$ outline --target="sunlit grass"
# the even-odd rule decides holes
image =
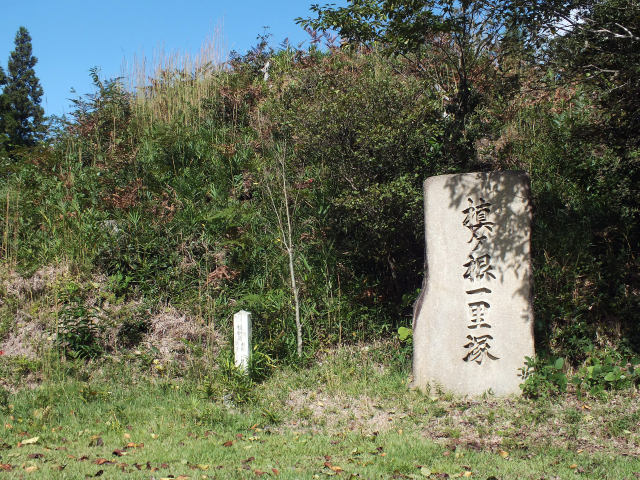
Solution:
[[[634,408],[633,398],[612,397],[606,401],[588,399],[587,409],[570,407],[570,398],[555,404],[527,400],[463,399],[433,392],[427,395],[407,389],[407,362],[389,355],[388,345],[333,350],[308,369],[281,368],[262,384],[255,385],[247,403],[236,404],[231,395],[211,395],[206,382],[223,382],[222,377],[211,376],[206,380],[171,377],[105,361],[73,371],[67,367],[66,380],[47,382],[34,389],[23,389],[3,400],[3,420],[0,426],[0,459],[5,475],[28,478],[81,478],[98,475],[107,478],[250,478],[265,476],[289,479],[336,477],[342,478],[451,478],[514,479],[565,478],[622,479],[640,472],[638,457],[618,450],[616,444],[628,436],[626,445],[637,445],[638,426],[627,423],[614,439],[607,428],[618,414],[613,410]],[[579,441],[591,424],[594,447],[571,444],[571,434]],[[232,391],[234,386],[228,383],[216,391]],[[500,442],[494,444],[489,440],[496,435]],[[596,447],[599,442],[610,447]]]

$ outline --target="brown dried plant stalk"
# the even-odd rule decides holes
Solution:
[[[219,75],[223,68],[226,58],[223,46],[221,28],[216,26],[211,36],[206,39],[197,54],[193,55],[186,51],[177,50],[168,53],[162,48],[157,49],[149,62],[144,54],[134,56],[132,62],[124,61],[122,67],[122,76],[125,80],[125,87],[133,93],[133,107],[143,129],[159,121],[169,123],[179,121],[186,127],[198,127],[203,116],[202,106],[204,100],[214,95],[218,87]]]

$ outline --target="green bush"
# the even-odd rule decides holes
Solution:
[[[567,376],[563,370],[564,362],[564,358],[558,358],[554,360],[550,360],[538,357],[534,358],[529,357],[525,357],[525,366],[520,369],[523,382],[520,386],[524,395],[529,398],[546,398],[558,395],[564,393],[567,388],[568,380]]]
[[[637,366],[640,365],[640,358],[636,357],[630,358],[623,357],[620,353],[609,350],[605,350],[601,352],[596,352],[591,349],[589,353],[590,355],[583,365],[579,368],[576,374],[570,381],[575,385],[579,395],[586,391],[593,395],[601,394],[607,390],[620,390],[635,387],[640,381],[640,371]]]

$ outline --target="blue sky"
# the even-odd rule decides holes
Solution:
[[[99,2],[72,0],[31,0],[5,2],[0,17],[0,64],[6,69],[8,57],[14,46],[15,34],[20,26],[25,26],[31,34],[34,54],[38,59],[36,71],[44,90],[42,104],[48,115],[70,113],[69,99],[92,91],[89,69],[97,65],[105,78],[120,76],[124,60],[132,61],[134,56],[151,58],[154,52],[163,49],[167,52],[184,51],[197,54],[203,42],[218,29],[225,51],[235,50],[242,53],[255,44],[257,35],[263,33],[263,27],[268,25],[272,43],[276,45],[287,37],[294,44],[308,39],[308,35],[294,22],[294,18],[310,16],[309,6],[314,3],[325,4],[323,0],[275,0],[269,1],[247,0],[226,1],[214,0],[185,0],[179,1],[157,0],[111,0]],[[347,0],[329,0],[338,5],[345,5]],[[70,93],[73,87],[78,94]]]

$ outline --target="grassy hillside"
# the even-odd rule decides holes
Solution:
[[[0,339],[5,361],[42,377],[44,365],[33,359],[48,354],[69,360],[117,355],[172,361],[177,375],[195,352],[206,352],[214,363],[228,347],[230,318],[240,308],[254,312],[257,372],[269,370],[273,364],[310,362],[315,352],[334,345],[393,338],[398,327],[410,325],[412,304],[421,282],[423,256],[422,181],[430,175],[476,170],[523,169],[531,174],[534,208],[535,324],[539,372],[548,371],[540,381],[552,391],[564,388],[556,375],[604,364],[602,376],[593,380],[583,375],[588,388],[628,387],[637,381],[629,362],[638,351],[639,290],[637,148],[601,135],[611,113],[602,106],[598,91],[579,84],[567,84],[522,60],[511,70],[474,79],[474,110],[461,122],[450,112],[456,74],[438,70],[440,84],[406,58],[386,56],[374,49],[353,47],[299,50],[286,45],[274,52],[264,41],[253,50],[220,65],[213,54],[162,63],[150,79],[103,80],[94,72],[95,93],[77,100],[72,118],[59,122],[50,142],[0,159],[0,253]],[[300,319],[303,359],[297,358],[296,311]],[[555,357],[567,358],[561,373],[554,370]],[[612,370],[626,378],[605,380]],[[269,59],[268,79],[262,70]]]

